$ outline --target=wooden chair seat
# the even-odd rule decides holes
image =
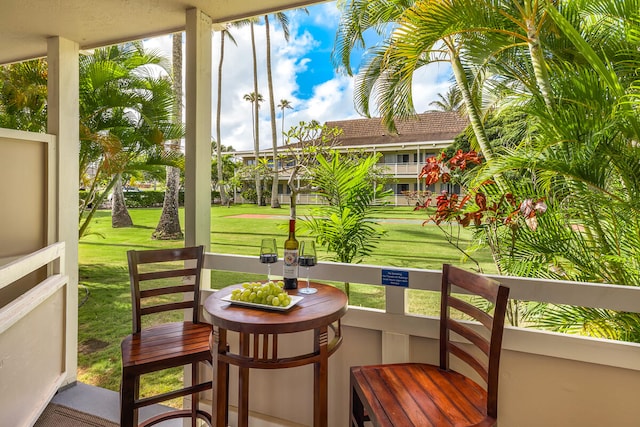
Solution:
[[[127,336],[121,344],[123,368],[134,370],[139,374],[151,372],[162,369],[188,364],[195,360],[205,362],[211,360],[209,341],[212,329],[211,325],[202,323],[194,324],[190,322],[179,322],[159,325],[143,330],[139,333]]]
[[[351,369],[351,382],[358,388],[357,392],[364,396],[364,411],[374,425],[383,427],[392,426],[438,427],[461,426],[493,426],[497,421],[486,414],[486,391],[479,385],[465,376],[453,371],[445,371],[436,366],[417,363],[378,365],[355,367]],[[456,401],[449,400],[455,395]]]

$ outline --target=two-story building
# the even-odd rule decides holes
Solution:
[[[418,177],[426,159],[438,154],[452,143],[455,137],[461,133],[469,125],[466,117],[456,112],[426,112],[409,119],[396,121],[397,133],[390,133],[385,127],[380,118],[368,118],[326,122],[326,127],[342,129],[342,133],[337,139],[335,148],[341,151],[364,151],[381,154],[379,164],[390,178],[387,187],[393,190],[393,196],[389,202],[395,205],[415,204],[416,200],[410,193],[430,191],[439,193],[440,191],[459,192],[459,188],[454,188],[449,184],[438,183],[427,187]],[[289,203],[289,190],[286,183],[290,176],[285,167],[279,174],[279,193],[281,203]],[[242,159],[242,163],[248,165],[255,164],[255,155],[252,150],[233,153]],[[315,195],[301,195],[298,202],[302,204],[316,203]],[[260,151],[261,156],[268,159],[272,158],[272,149]]]

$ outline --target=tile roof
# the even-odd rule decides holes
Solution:
[[[452,140],[468,126],[468,121],[467,117],[457,112],[426,112],[409,119],[396,121],[397,134],[390,133],[382,123],[381,118],[369,118],[326,122],[327,126],[331,128],[336,127],[342,129],[343,133],[339,138],[339,144],[344,146],[382,144],[387,144],[411,142]]]

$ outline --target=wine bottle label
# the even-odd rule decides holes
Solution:
[[[284,253],[284,257],[283,259],[284,263],[283,278],[298,278],[298,249],[293,250],[289,250],[285,249]]]

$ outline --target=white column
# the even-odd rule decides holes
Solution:
[[[77,372],[77,322],[78,254],[79,158],[79,45],[75,42],[58,37],[48,38],[48,133],[57,136],[57,155],[55,156],[56,182],[49,182],[56,188],[48,193],[56,195],[49,223],[53,225],[52,230],[48,230],[48,242],[65,241],[64,270],[69,278],[66,300],[66,355],[65,359],[67,376],[65,382],[70,383],[76,380]]]
[[[186,109],[185,166],[185,246],[204,245],[207,252],[210,248],[211,231],[210,222],[211,198],[211,157],[212,95],[212,19],[197,9],[189,9],[186,13],[186,67],[185,71],[186,95],[185,105]],[[202,288],[209,288],[210,278],[209,270],[203,270]]]

